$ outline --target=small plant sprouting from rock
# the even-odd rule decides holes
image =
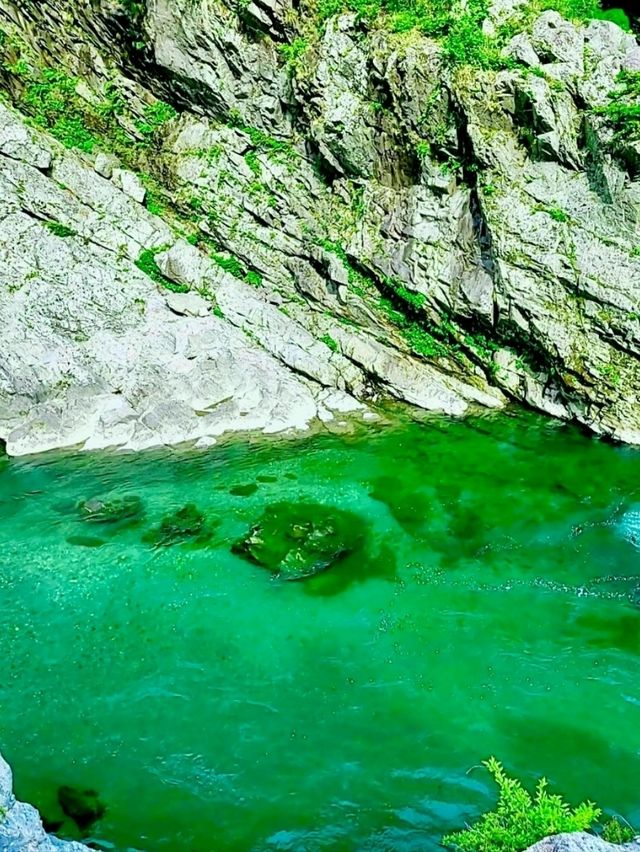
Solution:
[[[443,845],[465,852],[521,852],[546,836],[567,832],[586,831],[594,826],[602,813],[592,802],[585,802],[573,808],[558,795],[548,793],[548,782],[543,778],[539,781],[532,796],[519,781],[508,776],[501,765],[495,758],[490,758],[485,764],[499,788],[499,798],[495,810],[485,814],[470,828],[443,837]]]
[[[632,71],[624,70],[619,73],[617,80],[617,88],[608,95],[610,103],[598,110],[599,114],[605,117],[615,132],[614,141],[618,148],[623,148],[640,140],[640,71]]]
[[[255,287],[261,286],[263,281],[262,275],[258,272],[254,270],[247,270],[240,261],[239,259],[232,255],[226,255],[214,252],[210,256],[213,261],[222,269],[232,275],[236,278]]]
[[[212,253],[211,256],[212,260],[222,269],[237,278],[244,279],[246,271],[240,261],[235,256],[227,256],[217,253]]]
[[[47,221],[43,223],[47,229],[53,234],[58,237],[65,238],[77,235],[77,232],[71,228],[63,224],[56,221]]]
[[[544,212],[557,222],[566,224],[571,223],[571,218],[568,213],[558,206],[550,205],[552,206],[540,205],[537,209],[542,212]]]
[[[28,80],[22,100],[22,105],[36,124],[47,130],[59,141],[68,148],[76,148],[90,154],[98,144],[97,136],[92,130],[86,114],[79,104],[79,99],[76,90],[78,81],[57,70],[46,68],[38,75],[33,73],[30,66],[25,66],[25,76]]]
[[[177,115],[177,111],[169,104],[159,100],[152,104],[146,106],[144,110],[144,118],[136,122],[136,129],[147,143],[151,142],[158,130],[162,128],[166,123],[174,119]]]
[[[338,351],[338,343],[331,335],[327,333],[320,338],[321,342],[322,342],[333,352]]]
[[[258,272],[254,270],[250,270],[246,272],[244,278],[245,282],[251,285],[251,286],[258,287],[262,285],[263,281],[262,275]]]
[[[308,40],[302,37],[297,37],[289,44],[284,44],[280,46],[279,50],[284,59],[290,73],[294,74],[309,45]]]

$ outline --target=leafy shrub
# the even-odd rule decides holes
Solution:
[[[308,39],[297,37],[289,44],[282,44],[279,49],[291,74],[294,73],[306,51],[309,45]]]
[[[598,0],[543,0],[539,7],[543,10],[548,10],[552,9],[558,12],[568,19],[582,19],[594,16],[601,8]]]
[[[623,70],[619,74],[617,80],[617,88],[608,95],[610,103],[598,111],[602,115],[608,120],[615,132],[615,141],[622,145],[640,140],[640,72]]]
[[[618,26],[629,33],[632,29],[630,20],[626,13],[621,8],[615,8],[599,12],[594,17],[598,19],[610,21]]]
[[[493,38],[484,34],[482,24],[488,13],[488,0],[468,0],[464,3],[448,3],[443,0],[314,0],[310,0],[309,5],[320,31],[330,17],[346,11],[355,12],[359,20],[370,26],[381,27],[401,34],[415,30],[442,41],[445,57],[453,65],[471,65],[483,68],[499,68],[509,63],[501,55],[501,50],[507,40],[518,31],[510,25],[502,26]],[[621,9],[603,11],[600,0],[530,0],[516,25],[522,30],[540,13],[546,10],[555,10],[570,20],[582,22],[597,18],[613,21],[625,29],[629,30],[629,19]],[[309,39],[296,38],[290,45],[282,46],[281,51],[291,70],[295,71],[298,61],[309,45]],[[312,34],[307,26],[306,34]]]
[[[263,281],[262,275],[258,272],[254,270],[250,270],[246,272],[244,278],[245,282],[251,285],[251,286],[258,287],[262,285]]]
[[[615,844],[623,844],[632,841],[635,837],[635,832],[630,826],[622,824],[616,817],[613,817],[604,825],[601,837],[606,841]]]
[[[212,260],[221,268],[235,277],[241,279],[245,279],[247,273],[241,262],[234,255],[228,256],[217,253],[212,253],[211,256]]]
[[[415,353],[427,358],[436,357],[444,357],[450,354],[445,344],[444,344],[416,322],[411,322],[403,331],[403,336]]]
[[[526,791],[518,780],[508,777],[502,766],[494,757],[484,763],[499,787],[499,799],[495,810],[481,816],[476,824],[462,831],[451,834],[443,838],[444,845],[466,852],[521,852],[546,836],[566,832],[584,831],[592,827],[602,813],[592,802],[585,802],[573,808],[558,795],[547,793],[548,782],[543,777],[538,783],[534,795]]]
[[[136,128],[146,142],[150,142],[158,130],[165,124],[177,116],[177,112],[171,105],[159,100],[152,104],[146,106],[144,110],[144,119],[136,122]]]

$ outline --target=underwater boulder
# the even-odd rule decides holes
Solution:
[[[212,529],[218,520],[207,519],[206,515],[194,504],[187,504],[181,508],[165,516],[158,528],[144,536],[144,540],[152,542],[159,547],[171,545],[189,540],[193,540],[201,543],[206,541],[212,536]]]
[[[61,809],[69,818],[73,820],[81,831],[85,830],[102,817],[106,811],[106,807],[101,801],[97,792],[91,789],[84,790],[63,784],[58,790],[58,799]]]
[[[236,496],[247,497],[252,495],[256,493],[259,487],[257,483],[249,483],[232,486],[230,489],[229,487],[229,492],[232,496]]]
[[[94,548],[102,547],[106,542],[104,539],[96,537],[86,536],[70,536],[65,540],[70,544],[83,547]]]
[[[100,523],[112,523],[136,520],[142,516],[144,509],[142,501],[137,495],[126,495],[121,497],[116,496],[112,497],[94,498],[80,502],[78,508],[81,518],[86,521]]]
[[[275,576],[288,581],[307,579],[327,570],[360,548],[364,538],[364,525],[356,515],[336,508],[317,504],[279,503],[268,507],[258,522],[252,526],[247,535],[233,545],[232,552],[268,570]]]

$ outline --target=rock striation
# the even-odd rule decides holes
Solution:
[[[608,21],[571,22],[553,10],[522,17],[525,2],[494,2],[482,26],[500,49],[500,62],[454,61],[442,40],[364,20],[346,6],[315,25],[311,8],[294,9],[287,0],[241,3],[200,0],[69,0],[0,0],[0,84],[6,96],[0,107],[0,318],[4,342],[0,373],[0,438],[14,455],[65,447],[137,449],[186,441],[207,445],[227,431],[288,432],[343,420],[389,398],[450,415],[517,402],[619,440],[640,444],[640,134],[618,126],[610,104],[635,99],[640,50],[634,36]]]

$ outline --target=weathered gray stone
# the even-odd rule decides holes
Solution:
[[[120,167],[120,162],[116,156],[100,152],[99,152],[96,157],[94,164],[95,171],[105,179],[110,180],[114,174],[114,170]]]
[[[145,201],[146,191],[139,177],[134,173],[128,170],[118,168],[114,168],[111,175],[111,179],[114,185],[135,201],[141,204]]]
[[[156,285],[131,263],[145,243],[173,238],[160,221],[125,199],[109,184],[95,184],[102,179],[84,180],[83,167],[71,154],[59,152],[52,170],[76,190],[74,202],[61,196],[58,213],[57,185],[23,164],[18,193],[15,172],[0,158],[0,173],[5,201],[13,204],[0,221],[0,311],[5,349],[13,354],[0,368],[0,433],[11,454],[31,453],[62,446],[122,446],[130,449],[211,437],[233,429],[277,431],[307,428],[320,411],[313,394],[321,390],[296,377],[239,330],[216,316],[201,316],[207,303],[193,293],[181,303],[185,313],[192,313],[197,299],[197,316],[178,316],[166,304],[180,294],[159,295]],[[39,217],[59,220],[64,210],[65,223],[84,231],[85,236],[59,237],[41,225]],[[102,217],[93,232],[87,225],[87,208],[76,197],[82,192]],[[316,357],[322,370],[322,345],[307,335],[306,343],[317,355],[309,354],[309,372]],[[245,313],[254,311],[258,325],[268,328],[257,303],[251,309],[249,301],[240,307]],[[293,342],[276,329],[276,336],[294,363]],[[340,373],[327,367],[326,385],[338,381]],[[123,237],[109,231],[112,214]],[[252,288],[230,279],[229,286],[243,286],[252,294]],[[286,324],[287,319],[271,306],[276,318]],[[136,249],[131,234],[142,241]]]
[[[0,154],[22,161],[37,169],[45,170],[50,167],[52,160],[52,153],[48,144],[26,125],[9,109],[0,102]]]
[[[207,316],[211,310],[211,305],[203,298],[194,293],[187,293],[173,292],[169,291],[165,296],[166,303],[173,312],[179,315],[185,316],[202,317]]]
[[[609,843],[593,835],[578,832],[577,833],[557,835],[543,840],[530,847],[526,852],[633,852],[640,849],[640,841],[620,845]]]

